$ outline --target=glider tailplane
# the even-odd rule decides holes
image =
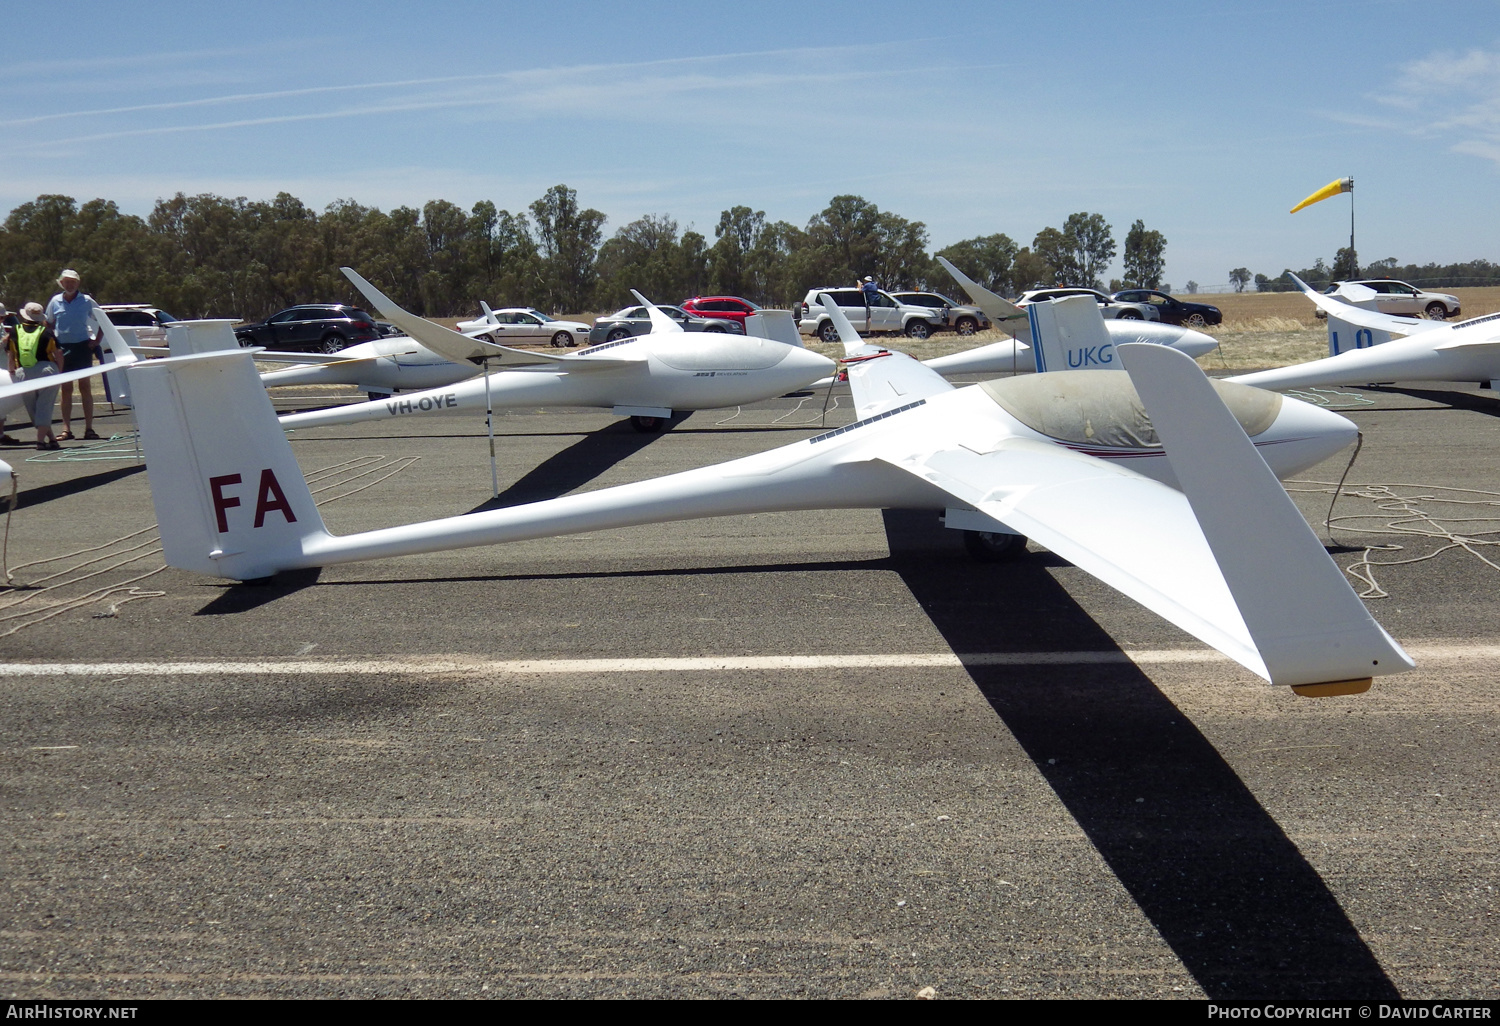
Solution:
[[[1370,614],[1192,358],[1164,346],[1134,343],[1120,346],[1120,356],[1162,442],[1171,465],[1264,666],[1267,679],[1310,696],[1358,693],[1368,689],[1372,677],[1409,670],[1415,664]]]
[[[244,581],[270,575],[278,566],[291,564],[307,543],[327,536],[321,517],[253,364],[253,349],[140,362],[130,368],[130,379],[166,561],[174,567]]]
[[[1032,303],[1026,307],[1031,327],[1033,353],[1037,372],[1045,372],[1084,369],[1121,369],[1114,355],[1114,343],[1105,325],[1096,300],[1089,296],[1072,296]]]

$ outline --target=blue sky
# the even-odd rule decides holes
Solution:
[[[267,198],[284,189],[319,209],[339,197],[387,208],[444,197],[466,208],[483,198],[516,212],[561,181],[609,217],[607,233],[646,213],[667,214],[711,237],[720,210],[741,203],[799,225],[844,192],[928,225],[934,246],[1000,231],[1023,243],[1076,210],[1103,213],[1120,241],[1135,218],[1167,235],[1168,281],[1221,284],[1236,265],[1271,274],[1329,257],[1348,240],[1347,197],[1288,214],[1301,197],[1342,174],[1355,176],[1360,256],[1414,262],[1500,257],[1500,3],[1435,0],[1248,0],[1238,3],[745,3],[736,7],[646,0],[628,6],[585,3],[169,2],[47,4],[10,0],[0,80],[0,211],[46,192],[113,199],[135,214],[179,190]]]

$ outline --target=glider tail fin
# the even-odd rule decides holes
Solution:
[[[1071,296],[1066,298],[1030,303],[1027,308],[1031,326],[1032,344],[1036,370],[1042,372],[1084,369],[1120,369],[1114,355],[1114,346],[1096,301],[1088,296]]]
[[[328,536],[327,531],[253,364],[253,349],[138,362],[129,373],[166,562],[177,568],[242,580],[268,576],[278,568],[295,565],[306,546]]]
[[[1128,342],[1119,352],[1147,411],[1264,667],[1267,679],[1310,696],[1357,693],[1367,689],[1372,677],[1412,669],[1413,662],[1370,614],[1192,358],[1164,346]]]

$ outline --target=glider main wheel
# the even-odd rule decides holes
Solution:
[[[1199,312],[1191,312],[1184,319],[1185,325],[1195,329],[1201,329],[1207,327],[1207,320],[1203,314]]]
[[[567,347],[575,344],[571,333],[566,331],[559,331],[554,334],[551,339],[551,346],[557,348]]]
[[[348,345],[348,340],[343,335],[336,333],[331,333],[323,337],[320,344],[320,351],[325,354],[335,354],[339,352]]]
[[[628,338],[631,334],[629,330],[624,328],[615,328],[610,331],[606,337],[606,341],[613,342]]]
[[[635,430],[642,433],[656,433],[661,431],[665,422],[665,418],[646,416],[631,416],[631,423]]]
[[[818,327],[818,337],[826,344],[836,344],[840,339],[837,328],[831,321],[825,321]]]
[[[965,530],[964,535],[965,547],[971,557],[980,562],[1003,562],[1015,560],[1025,554],[1027,539],[1021,535]]]
[[[918,340],[923,340],[928,338],[931,333],[931,328],[927,321],[921,320],[913,320],[905,327],[905,334],[910,338]]]
[[[977,320],[971,317],[962,317],[955,323],[955,328],[958,335],[963,336],[970,336],[976,333],[978,329]]]
[[[366,394],[370,402],[380,402],[390,399],[391,393],[371,391]]]
[[[1124,310],[1118,316],[1118,320],[1141,320],[1143,319],[1138,312],[1131,310]]]
[[[1445,320],[1448,316],[1447,311],[1442,303],[1434,301],[1426,307],[1425,312],[1428,319],[1435,320]]]

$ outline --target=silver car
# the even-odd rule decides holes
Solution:
[[[598,318],[589,333],[589,344],[596,344],[608,341],[617,341],[631,336],[647,334],[652,330],[649,314],[644,306],[632,306]],[[657,309],[679,324],[688,332],[715,332],[744,334],[744,328],[732,319],[706,318],[693,316],[681,307],[657,304]]]
[[[490,317],[457,323],[458,330],[484,340],[501,344],[538,344],[549,343],[554,347],[574,347],[587,341],[590,329],[588,325],[580,322],[558,320],[534,308],[505,308],[492,311]]]
[[[904,291],[891,293],[891,297],[902,303],[914,306],[923,306],[942,312],[944,326],[962,336],[968,336],[990,327],[989,319],[978,307],[960,303],[942,294],[927,292]]]
[[[1159,313],[1150,303],[1122,302],[1095,290],[1081,287],[1055,287],[1026,291],[1014,304],[1022,309],[1030,303],[1083,295],[1093,297],[1099,305],[1102,316],[1106,319],[1141,320],[1159,321]]]

